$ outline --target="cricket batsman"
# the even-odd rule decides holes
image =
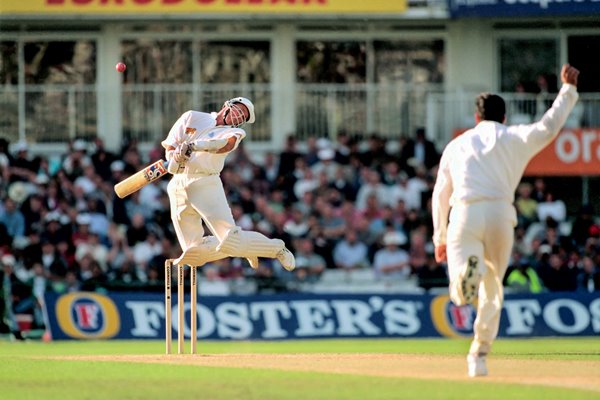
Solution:
[[[179,243],[183,251],[182,256],[174,262],[197,266],[230,256],[247,258],[252,268],[258,268],[258,257],[277,258],[285,269],[291,272],[295,267],[295,259],[282,240],[268,238],[261,233],[243,230],[235,224],[220,177],[227,155],[236,149],[247,134],[240,126],[255,121],[254,104],[246,97],[236,97],[225,102],[219,112],[209,113],[194,111],[187,111],[176,121],[162,145],[165,149],[168,169],[173,175],[167,187],[171,210],[171,216]],[[212,236],[204,236],[203,221],[211,232]]]

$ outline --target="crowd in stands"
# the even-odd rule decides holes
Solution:
[[[293,135],[288,136],[282,151],[253,158],[243,145],[231,154],[221,176],[237,225],[283,240],[296,256],[297,268],[292,272],[284,271],[275,260],[261,259],[259,269],[252,270],[245,259],[229,258],[205,265],[201,270],[201,294],[273,293],[307,290],[330,271],[370,271],[375,282],[411,282],[425,291],[448,286],[445,266],[435,262],[432,241],[431,197],[440,153],[420,128],[414,136],[392,142],[375,135],[357,139],[340,132],[334,141],[313,137],[299,144]],[[67,153],[58,159],[30,154],[27,144],[0,141],[0,275],[2,286],[1,315],[31,313],[35,324],[43,324],[40,305],[47,290],[59,294],[72,291],[163,290],[164,260],[181,255],[171,222],[169,203],[166,191],[167,177],[121,200],[114,194],[113,185],[164,155],[159,143],[147,153],[134,141],[126,143],[119,152],[109,152],[100,138],[93,141],[73,140]],[[593,207],[585,203],[578,212],[570,215],[560,198],[545,187],[544,179],[522,182],[517,191],[515,203],[519,216],[512,262],[504,282],[510,290],[522,292],[600,290],[600,229]]]

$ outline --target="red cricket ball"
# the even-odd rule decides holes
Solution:
[[[120,62],[116,64],[115,69],[119,72],[124,72],[126,69],[126,65],[122,62]]]

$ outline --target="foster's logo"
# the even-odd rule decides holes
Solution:
[[[116,306],[110,298],[99,294],[82,292],[75,292],[60,297],[56,304],[56,313],[59,326],[65,334],[74,338],[85,339],[101,339],[110,338],[116,335],[120,329],[120,323],[119,314]]]
[[[437,331],[442,335],[448,337],[460,337],[473,335],[473,324],[476,314],[475,310],[471,305],[461,306],[457,306],[452,303],[447,295],[443,295],[434,298],[431,303],[430,309],[432,321]]]

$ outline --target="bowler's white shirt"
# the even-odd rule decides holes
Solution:
[[[578,99],[578,95],[575,85],[564,84],[552,106],[544,115],[541,120],[532,124],[507,126],[496,122],[484,121],[451,141],[446,147],[442,155],[432,199],[434,230],[433,240],[436,245],[445,243],[448,214],[451,206],[460,202],[465,203],[492,200],[505,200],[512,204],[516,188],[529,161],[556,137]]]

